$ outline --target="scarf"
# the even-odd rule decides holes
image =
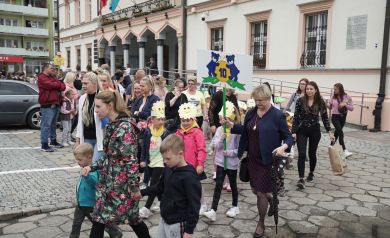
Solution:
[[[154,127],[152,124],[149,128],[153,137],[157,138],[161,137],[161,136],[164,132],[165,129],[164,126],[162,126],[158,129],[154,128]]]
[[[193,128],[199,128],[199,127],[196,121],[194,119],[192,125],[188,128],[187,129],[185,128],[181,125],[181,130],[183,133],[187,133]]]

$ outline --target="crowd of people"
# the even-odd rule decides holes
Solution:
[[[215,222],[217,218],[218,203],[223,189],[232,193],[232,205],[226,212],[226,216],[233,218],[239,214],[237,177],[240,160],[246,156],[248,162],[249,180],[252,191],[256,197],[259,219],[252,237],[264,236],[266,215],[272,216],[275,204],[272,193],[275,181],[271,175],[275,157],[286,157],[296,140],[298,151],[298,171],[297,188],[305,189],[305,182],[314,182],[318,145],[321,138],[320,117],[333,145],[338,140],[348,157],[352,154],[346,150],[343,135],[343,129],[348,111],[353,111],[352,99],[345,92],[341,84],[335,84],[333,94],[329,100],[323,100],[316,82],[305,79],[300,80],[297,90],[292,95],[284,111],[273,105],[273,96],[269,85],[263,84],[256,87],[247,103],[237,100],[234,89],[227,89],[226,102],[223,101],[222,90],[210,95],[199,91],[197,77],[190,77],[186,80],[178,78],[174,81],[172,91],[168,92],[165,77],[158,75],[148,75],[141,68],[131,75],[131,70],[118,71],[110,76],[108,65],[102,65],[99,69],[80,75],[69,71],[64,77],[63,82],[56,77],[55,67],[45,63],[42,73],[38,76],[39,96],[42,116],[41,125],[41,149],[50,153],[56,148],[72,145],[75,158],[82,169],[76,192],[77,204],[70,238],[79,237],[81,225],[86,216],[93,223],[90,236],[94,238],[103,237],[105,231],[112,237],[123,237],[117,225],[126,224],[132,227],[137,237],[150,237],[149,230],[143,219],[147,219],[155,212],[160,212],[161,218],[157,237],[191,237],[200,216],[204,216]],[[205,164],[208,153],[213,158],[215,187],[211,206],[205,203],[202,181],[206,179]],[[59,114],[63,127],[62,143],[57,142],[55,122]],[[305,180],[305,164],[308,141],[309,172]],[[292,126],[286,121],[285,110],[294,114]],[[331,121],[335,128],[334,136],[331,130],[327,109],[331,109]],[[283,175],[279,180],[279,191],[283,191]],[[210,132],[212,138],[207,149],[205,144]],[[140,201],[143,196],[148,196],[146,203],[142,205]],[[77,131],[74,139],[72,133],[76,127]],[[226,114],[222,112],[226,103]],[[208,133],[205,124],[211,129]]]

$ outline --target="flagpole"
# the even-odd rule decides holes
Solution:
[[[226,119],[226,83],[224,83],[223,88],[223,116],[226,121]],[[223,143],[224,147],[224,151],[226,151],[227,147],[226,136],[227,129],[226,122],[225,122],[223,126],[224,132],[225,137]],[[224,170],[228,169],[227,168],[227,158],[224,154]]]

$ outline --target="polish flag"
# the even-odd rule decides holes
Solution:
[[[100,0],[100,6],[99,15],[101,15],[102,10],[107,4],[107,0]]]

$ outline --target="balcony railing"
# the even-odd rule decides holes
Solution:
[[[4,11],[13,13],[20,14],[28,16],[33,16],[48,17],[48,9],[46,8],[42,8],[27,6],[10,4],[0,3],[0,11]]]
[[[6,33],[20,35],[42,36],[43,36],[47,37],[49,34],[48,29],[36,28],[28,27],[12,26],[8,26],[0,25],[0,33]]]
[[[33,48],[27,49],[22,48],[6,47],[0,47],[0,51],[2,54],[9,55],[20,56],[39,57],[49,57],[49,50],[41,48],[42,49],[35,48],[34,50]]]
[[[111,24],[120,21],[132,19],[140,16],[144,16],[152,13],[161,11],[169,9],[175,6],[174,1],[170,0],[150,0],[119,10],[109,14],[103,15],[101,18],[101,24],[104,25]]]

